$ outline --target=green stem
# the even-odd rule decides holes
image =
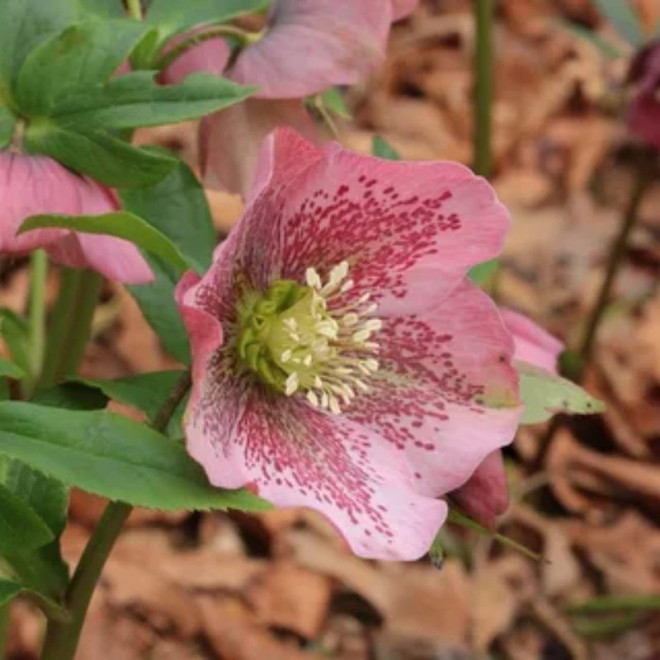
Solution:
[[[90,336],[93,316],[103,283],[103,278],[96,273],[85,270],[63,268],[61,272],[59,293],[53,314],[40,382],[41,387],[53,385],[75,371],[83,354],[84,348]]]
[[[128,12],[130,17],[138,21],[142,21],[143,19],[141,4],[140,0],[127,0],[127,6]]]
[[[642,157],[640,161],[638,175],[634,184],[632,193],[627,205],[621,226],[610,250],[605,277],[602,283],[597,299],[587,322],[585,331],[578,352],[580,359],[576,376],[581,377],[581,373],[591,357],[598,328],[610,301],[612,289],[618,270],[626,250],[629,238],[638,218],[640,205],[651,179],[646,159]]]
[[[126,503],[112,502],[107,506],[90,539],[80,559],[65,595],[65,603],[71,615],[68,621],[49,620],[41,660],[73,660],[90,601],[106,561],[120,533],[124,523],[134,508]],[[156,431],[163,432],[178,406],[190,388],[191,382],[190,372],[186,372],[179,380],[157,414],[153,426]]]
[[[46,317],[45,294],[48,265],[48,258],[45,250],[39,249],[32,252],[31,259],[29,313],[30,325],[29,344],[30,348],[29,355],[32,377],[35,381],[39,379],[44,359],[45,345],[45,325]]]
[[[0,605],[0,660],[4,659],[5,656],[9,627],[10,603],[5,603],[4,605]]]
[[[201,33],[193,34],[165,53],[158,60],[155,67],[159,70],[163,70],[171,64],[190,49],[208,40],[220,37],[230,36],[236,38],[243,45],[247,45],[258,38],[260,34],[253,34],[231,25],[220,25]]]
[[[491,144],[492,122],[493,68],[493,38],[494,16],[494,0],[474,0],[475,28],[475,59],[474,70],[475,74],[474,89],[474,161],[473,168],[476,173],[488,178],[492,172],[492,148]]]

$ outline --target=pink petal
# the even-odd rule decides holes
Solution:
[[[247,196],[254,183],[259,151],[265,137],[278,126],[289,126],[294,128],[312,142],[318,142],[319,138],[314,124],[301,101],[297,99],[287,100],[250,99],[202,119],[200,135],[200,150],[205,183],[212,188],[223,189]]]
[[[500,308],[500,314],[507,329],[513,337],[515,348],[515,358],[551,372],[557,373],[557,358],[564,348],[561,342],[523,315],[510,309]]]
[[[406,17],[414,11],[419,4],[419,0],[391,0],[392,6],[392,21],[395,22]]]
[[[55,261],[73,267],[89,267],[115,280],[132,283],[143,283],[153,280],[151,269],[135,246],[126,241],[108,236],[80,234],[63,229],[36,229],[16,237],[15,233],[28,216],[40,214],[93,215],[116,211],[118,203],[110,191],[92,180],[76,175],[51,158],[0,152],[0,197],[2,204],[0,211],[0,252],[10,253],[23,252],[44,246]]]
[[[508,487],[505,469],[501,452],[497,450],[488,455],[465,484],[451,494],[452,498],[474,519],[490,529],[494,529],[496,517],[506,511],[508,504]]]
[[[231,78],[240,83],[259,86],[258,96],[262,98],[299,98],[322,91],[333,85],[353,85],[383,60],[392,14],[391,4],[382,0],[336,0],[332,2],[325,0],[276,0],[265,36],[241,52],[231,72]]]
[[[490,298],[466,280],[442,304],[411,316],[386,318],[384,327],[376,336],[381,345],[379,357],[381,370],[369,383],[373,391],[357,397],[344,412],[348,417],[379,434],[406,457],[415,473],[417,488],[422,494],[433,496],[443,495],[463,485],[488,454],[512,441],[523,408],[518,404],[517,373],[511,365],[513,345]]]
[[[87,268],[97,271],[108,279],[128,284],[144,284],[154,281],[153,272],[138,249],[128,241],[110,236],[71,232],[66,236],[48,245],[46,249],[53,260],[60,264],[75,268]]]
[[[322,274],[343,260],[348,260],[355,285],[370,293],[380,304],[379,315],[408,312],[438,304],[458,285],[469,267],[496,256],[500,251],[509,221],[507,212],[497,200],[490,185],[462,165],[446,162],[394,162],[352,153],[333,143],[321,152],[289,130],[279,128],[267,139],[260,167],[259,211],[250,206],[244,215],[249,218],[256,213],[267,213],[279,227],[279,238],[271,251],[278,254],[272,275],[303,281],[305,270],[313,266]]]
[[[201,72],[207,72],[222,76],[229,61],[231,50],[226,41],[219,37],[204,41],[186,51],[164,70],[160,75],[160,80],[165,84],[174,84],[182,82],[190,73]],[[201,29],[186,34],[178,38],[173,39],[168,45],[165,52],[176,46],[183,40],[205,30]]]

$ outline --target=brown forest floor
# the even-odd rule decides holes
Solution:
[[[660,594],[660,287],[660,181],[646,199],[616,284],[617,303],[609,310],[599,334],[594,363],[586,377],[586,387],[608,402],[604,417],[577,421],[559,432],[540,461],[538,453],[545,427],[525,427],[508,453],[513,505],[502,521],[502,531],[545,556],[540,563],[451,526],[445,534],[449,557],[440,571],[426,560],[406,565],[363,561],[350,555],[327,523],[310,512],[287,510],[260,515],[189,514],[171,515],[137,510],[112,555],[91,608],[78,660],[189,659],[257,660],[442,660],[467,658],[641,660],[660,658],[660,620],[647,612],[602,617],[568,614],[566,606],[601,594]],[[607,247],[618,226],[631,182],[625,126],[610,109],[613,94],[625,73],[626,60],[612,61],[559,25],[559,19],[573,19],[607,32],[588,0],[502,0],[498,17],[494,125],[497,191],[514,217],[497,286],[499,300],[530,315],[570,345],[575,343],[602,278]],[[470,160],[472,21],[467,0],[426,0],[411,19],[395,27],[387,64],[368,83],[348,95],[355,119],[340,126],[343,142],[366,151],[374,131],[384,135],[406,158]],[[119,287],[109,288],[95,320],[95,337],[82,366],[87,375],[106,378],[172,367],[130,297]],[[76,492],[71,505],[72,521],[64,537],[65,554],[75,561],[103,502]],[[14,605],[13,659],[34,658],[44,623],[23,602]],[[151,130],[142,138],[175,147],[190,159],[194,151],[193,125]],[[3,284],[2,304],[20,309],[26,298],[27,270],[17,267]],[[209,193],[219,231],[226,231],[241,210],[237,198]],[[638,3],[649,18],[658,0]]]

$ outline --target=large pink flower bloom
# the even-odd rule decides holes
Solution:
[[[501,453],[499,449],[491,454],[480,464],[466,484],[452,494],[453,499],[475,519],[490,529],[494,527],[496,517],[504,512],[508,506],[508,487],[505,469]],[[521,314],[509,309],[501,308],[499,311],[507,329],[513,337],[515,349],[514,358],[553,373],[557,372],[557,359],[564,346],[561,342]]]
[[[335,143],[320,150],[286,128],[268,136],[261,156],[255,188],[241,220],[216,253],[214,264],[202,278],[190,273],[178,284],[177,299],[190,335],[193,353],[193,389],[185,420],[188,451],[203,465],[213,485],[230,488],[248,485],[279,506],[309,506],[325,514],[341,532],[356,553],[370,558],[413,559],[425,553],[446,515],[446,504],[437,498],[461,486],[489,454],[512,440],[521,411],[517,398],[517,376],[512,364],[514,344],[491,300],[465,278],[466,269],[499,253],[509,218],[488,184],[459,164],[385,161],[348,152]]]
[[[136,284],[148,282],[153,279],[152,271],[136,247],[130,242],[109,236],[86,234],[60,229],[36,229],[17,236],[16,232],[27,217],[39,214],[101,214],[117,210],[118,205],[111,192],[92,180],[76,175],[49,157],[0,152],[0,253],[22,253],[41,247],[46,249],[54,261],[71,267],[90,268],[113,280]]]
[[[630,130],[656,148],[660,149],[660,80],[660,40],[650,44],[638,53],[632,63],[629,75],[630,81],[637,84],[637,91],[630,105],[628,113],[628,123]]]

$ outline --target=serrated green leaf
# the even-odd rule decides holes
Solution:
[[[0,607],[1,607],[10,601],[15,597],[22,591],[22,587],[18,584],[12,581],[0,578]]]
[[[11,142],[16,124],[16,116],[6,107],[0,106],[0,149],[3,149]]]
[[[13,493],[31,506],[49,528],[53,537],[57,540],[66,525],[68,502],[68,489],[61,483],[34,470],[25,464],[0,455],[0,482]],[[11,569],[12,577],[22,585],[40,593],[45,597],[58,598],[65,588],[68,580],[68,568],[61,556],[58,540],[53,541],[32,551],[24,548],[14,552],[5,553],[5,560]]]
[[[216,241],[216,235],[206,196],[198,179],[186,164],[179,161],[178,165],[168,176],[152,186],[119,191],[125,209],[134,213],[142,218],[171,239],[187,257],[189,261],[197,272],[202,273],[210,266]]]
[[[182,83],[175,85],[159,85],[154,80],[155,71],[139,71],[113,78],[106,84],[86,88],[81,87],[53,107],[49,115],[60,126],[74,130],[121,129],[167,124],[190,120],[222,109],[245,99],[253,92],[254,88],[242,86],[214,75],[202,72],[190,75]]]
[[[166,176],[176,165],[177,159],[135,147],[119,139],[99,131],[82,132],[63,129],[50,122],[31,122],[25,131],[24,144],[28,151],[40,153],[50,156],[76,171],[84,173],[109,186],[124,187],[151,185]]]
[[[267,8],[270,0],[199,0],[187,3],[180,0],[152,0],[144,22],[157,28],[161,45],[171,36],[195,26],[211,23],[223,23],[245,14],[261,11]]]
[[[372,155],[385,159],[397,161],[402,159],[400,155],[381,135],[375,135],[372,140],[372,144],[371,151]]]
[[[13,362],[4,358],[0,357],[0,377],[8,377],[13,378],[19,380],[25,377],[26,373],[24,370]]]
[[[270,507],[266,502],[246,491],[226,491],[210,486],[201,468],[190,458],[182,446],[145,426],[115,414],[104,412],[77,412],[43,407],[21,402],[0,402],[0,454],[22,461],[64,483],[110,499],[146,507],[166,510],[189,509],[227,509],[258,510]]]
[[[41,44],[28,55],[17,74],[14,97],[22,113],[31,116],[50,116],[57,105],[88,90],[93,94],[98,85],[102,85],[124,60],[143,35],[145,28],[143,24],[127,19],[91,20],[71,27]]]
[[[6,555],[13,552],[30,551],[46,544],[54,538],[53,534],[46,524],[28,504],[0,483],[0,555]]]
[[[167,237],[141,218],[127,211],[119,211],[94,216],[88,215],[38,215],[27,218],[22,224],[18,233],[22,233],[32,229],[52,227],[65,228],[85,233],[110,235],[130,241],[138,247],[159,257],[182,272],[190,268],[190,264],[174,243]]]
[[[596,5],[598,9],[614,26],[622,37],[630,44],[636,47],[641,46],[645,40],[643,31],[640,22],[629,1],[625,0],[596,0]]]
[[[76,8],[70,0],[0,0],[0,97],[11,99],[10,93],[16,73],[27,55],[43,41],[49,38],[76,20]]]
[[[185,372],[181,370],[172,370],[146,373],[113,380],[85,379],[80,378],[78,381],[88,386],[98,388],[108,397],[121,403],[133,406],[146,413],[149,422],[153,423],[160,409],[179,380]]]
[[[539,423],[548,419],[554,414],[561,412],[575,414],[596,414],[604,411],[605,407],[601,401],[591,396],[579,386],[560,376],[521,361],[514,362],[520,377],[520,396],[524,406],[524,412],[520,423],[527,424]]]
[[[177,275],[172,268],[157,258],[146,257],[155,277],[155,282],[143,285],[128,285],[127,289],[136,300],[146,320],[154,330],[169,353],[180,362],[184,364],[191,364],[190,346],[186,330],[183,324],[175,299],[175,288],[178,281]]]

